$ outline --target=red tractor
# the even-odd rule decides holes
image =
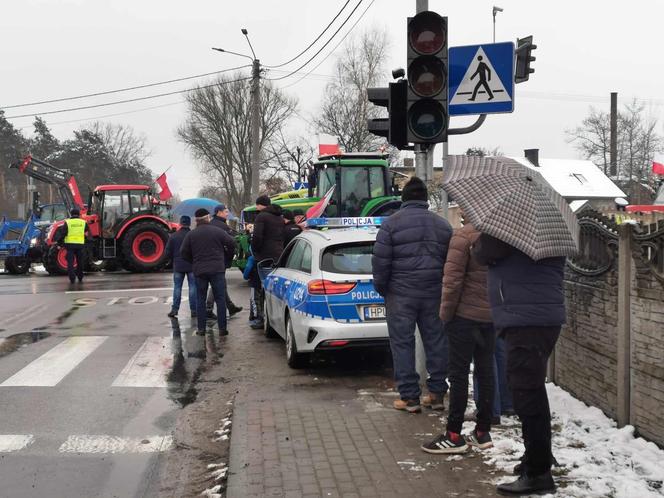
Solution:
[[[169,234],[177,226],[163,217],[167,208],[153,194],[150,187],[145,185],[102,185],[95,188],[90,194],[87,205],[84,205],[74,176],[32,156],[27,156],[20,162],[10,166],[31,177],[57,186],[68,211],[76,207],[80,209],[82,218],[87,222],[93,240],[88,246],[88,265],[103,264],[108,269],[120,267],[132,272],[149,272],[161,270],[168,263],[165,249]],[[54,239],[55,232],[65,221],[53,223],[45,242],[47,246],[44,251],[44,266],[50,274],[67,274],[66,249],[56,246]]]

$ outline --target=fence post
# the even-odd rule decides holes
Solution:
[[[631,325],[631,264],[632,224],[621,224],[619,229],[618,274],[618,316],[617,339],[617,423],[621,427],[630,423],[630,389]]]

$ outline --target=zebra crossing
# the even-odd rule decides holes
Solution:
[[[125,437],[106,435],[70,435],[58,446],[58,453],[80,454],[122,454],[155,453],[169,451],[173,445],[173,435],[152,435],[141,437]],[[7,453],[19,453],[38,443],[40,438],[32,434],[0,434],[0,455]]]
[[[55,387],[68,377],[75,374],[76,369],[86,361],[94,361],[94,354],[102,349],[103,345],[114,338],[109,336],[76,336],[64,338],[51,348],[5,379],[0,378],[0,394],[3,388],[14,387]],[[179,353],[172,348],[173,338],[160,336],[147,336],[136,351],[127,351],[132,355],[120,371],[110,387],[161,388],[167,387],[167,376],[173,364],[173,354]],[[177,344],[181,347],[181,342],[178,338]]]

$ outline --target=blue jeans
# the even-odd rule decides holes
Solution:
[[[179,311],[181,300],[182,289],[185,277],[186,276],[188,287],[189,306],[191,311],[195,311],[197,299],[195,278],[193,272],[186,273],[173,271],[173,275],[174,287],[173,291],[172,310],[176,312]]]
[[[226,305],[225,299],[226,291],[225,272],[216,273],[197,275],[196,280],[197,300],[196,298],[197,310],[197,322],[198,330],[205,330],[207,317],[206,300],[209,284],[211,287],[217,307],[217,319],[220,332],[227,329]]]
[[[407,400],[420,398],[421,390],[419,383],[420,378],[416,370],[415,347],[415,326],[419,328],[426,356],[426,368],[429,375],[427,382],[427,389],[434,394],[445,394],[449,388],[446,381],[448,370],[448,345],[442,322],[439,317],[440,299],[418,299],[401,296],[389,295],[385,297],[387,323],[393,362],[394,376],[401,399]]]
[[[506,355],[505,340],[501,337],[497,337],[495,345],[493,366],[494,372],[494,393],[492,413],[493,417],[497,417],[504,413],[514,410],[511,393],[508,387],[506,369]],[[476,405],[478,403],[479,389],[479,380],[474,372],[473,381],[474,384],[473,395]]]

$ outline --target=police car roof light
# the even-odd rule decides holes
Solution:
[[[307,227],[312,228],[336,228],[359,227],[380,227],[385,218],[386,217],[341,217],[337,218],[313,218],[306,221]]]

